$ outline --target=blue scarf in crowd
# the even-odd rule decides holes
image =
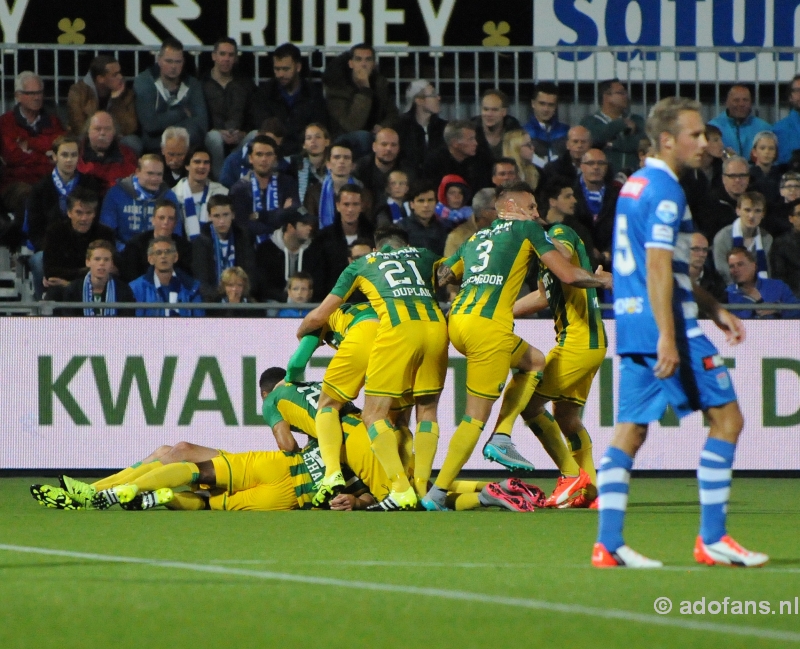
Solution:
[[[757,275],[761,278],[768,279],[768,271],[767,258],[763,246],[760,228],[756,226],[756,231],[754,240],[757,268]],[[732,225],[732,231],[733,247],[740,247],[745,248],[741,219],[737,218]]]
[[[590,190],[586,185],[583,176],[580,176],[580,183],[584,196],[594,221],[596,220],[602,207],[602,204],[606,187],[603,185],[600,190],[596,191]]]
[[[236,265],[235,254],[235,246],[233,228],[228,232],[227,246],[224,246],[217,233],[212,225],[210,232],[213,243],[214,256],[216,276],[216,283],[220,284],[222,272],[226,269]]]
[[[177,304],[181,288],[181,282],[174,270],[168,285],[158,284],[156,291],[161,301],[166,303]],[[165,309],[165,316],[179,316],[181,312],[177,309]],[[159,282],[157,275],[154,272],[154,282]]]
[[[184,200],[185,230],[188,237],[191,240],[198,236],[200,231],[200,219],[197,210],[198,204],[201,211],[203,206],[207,201],[210,188],[210,182],[205,185],[202,196],[199,203],[195,203],[191,190],[187,182],[186,188],[190,193]]]
[[[72,193],[78,182],[80,175],[77,171],[68,183],[64,184],[56,167],[52,172],[52,179],[58,194],[59,206],[62,214],[66,215],[67,211],[67,197]]]
[[[91,274],[89,271],[84,278],[83,287],[83,302],[94,302],[95,300],[91,280]],[[118,311],[114,308],[84,308],[84,316],[116,316]],[[105,299],[101,299],[102,302],[116,302],[116,290],[114,278],[109,278],[106,286],[105,295]]]
[[[277,174],[273,174],[266,190],[266,207],[265,207],[259,183],[254,171],[251,175],[251,187],[253,204],[252,205],[254,214],[274,210],[280,208],[278,192]]]

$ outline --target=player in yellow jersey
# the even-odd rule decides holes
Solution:
[[[502,391],[511,367],[519,370],[510,381],[502,402],[495,433],[509,435],[515,420],[532,396],[545,365],[544,355],[514,333],[512,310],[532,256],[537,254],[561,280],[573,286],[584,287],[609,286],[611,275],[602,271],[598,276],[570,264],[554,246],[540,225],[533,221],[539,215],[532,189],[525,182],[499,187],[496,193],[497,220],[489,227],[476,233],[440,268],[440,280],[462,277],[461,288],[451,308],[449,319],[449,334],[454,345],[467,359],[467,402],[464,416],[451,440],[446,459],[436,481],[421,503],[430,511],[444,510],[446,491],[472,453],[495,402]]]
[[[446,322],[435,298],[434,276],[441,258],[428,250],[408,246],[407,234],[401,229],[391,226],[376,233],[377,251],[353,262],[342,274],[333,290],[318,307],[306,316],[298,332],[300,337],[318,329],[352,292],[359,289],[367,296],[380,319],[367,370],[363,419],[369,431],[373,449],[393,483],[390,495],[370,511],[397,511],[414,509],[418,501],[417,492],[406,476],[398,448],[397,431],[390,418],[391,408],[412,396],[415,402],[417,425],[414,442],[415,467],[414,478],[416,484],[427,484],[438,441],[437,407],[446,372],[448,343]]]

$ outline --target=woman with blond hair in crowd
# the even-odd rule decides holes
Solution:
[[[503,156],[515,160],[520,174],[520,179],[528,184],[535,190],[539,183],[541,170],[537,166],[533,164],[534,148],[530,135],[524,129],[516,129],[507,132],[503,137]]]
[[[218,303],[236,304],[251,303],[250,292],[250,280],[244,269],[238,266],[231,266],[222,272],[218,291],[219,295]],[[206,310],[206,315],[212,317],[263,317],[263,312],[246,309],[228,309],[212,310]]]

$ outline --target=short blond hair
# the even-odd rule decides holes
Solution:
[[[660,151],[660,135],[665,132],[675,137],[679,134],[677,123],[681,113],[691,111],[701,114],[702,107],[699,101],[681,97],[668,97],[657,102],[651,110],[647,118],[645,130],[655,151]]]
[[[221,274],[220,278],[219,291],[220,295],[225,295],[225,286],[233,281],[233,280],[238,279],[243,282],[243,297],[249,297],[250,291],[250,280],[245,270],[238,266],[234,266],[225,269]]]

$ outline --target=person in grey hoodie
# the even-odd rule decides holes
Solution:
[[[257,296],[260,301],[272,300],[281,302],[285,301],[287,281],[294,273],[302,271],[310,272],[313,264],[312,260],[306,258],[305,253],[310,244],[317,219],[303,209],[287,211],[282,227],[274,231],[271,236],[257,247],[255,265],[259,274],[258,283],[259,291]]]

